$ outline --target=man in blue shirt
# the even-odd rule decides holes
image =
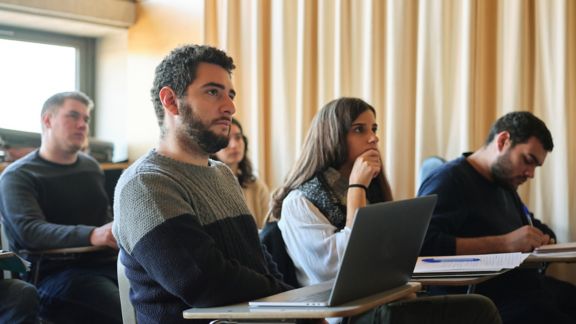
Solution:
[[[542,245],[553,243],[555,239],[553,231],[530,214],[517,193],[517,187],[534,176],[535,169],[543,164],[547,155],[553,148],[552,136],[544,123],[529,112],[512,112],[498,119],[492,127],[484,146],[475,152],[467,153],[435,170],[421,185],[418,195],[438,194],[438,200],[421,253],[423,255],[456,255],[513,252],[529,252]],[[576,287],[566,283],[541,274],[538,269],[516,269],[477,286],[476,292],[491,297],[499,309],[504,323],[574,323],[576,319]]]

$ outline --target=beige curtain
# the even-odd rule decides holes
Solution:
[[[416,191],[416,177],[421,159],[436,154],[452,160],[462,152],[477,149],[483,142],[491,124],[500,115],[513,110],[528,110],[543,118],[554,135],[555,147],[533,181],[519,189],[523,198],[536,215],[555,229],[561,241],[576,240],[576,173],[573,168],[575,160],[576,80],[576,2],[567,0],[288,0],[205,0],[206,19],[205,42],[226,49],[234,57],[238,67],[233,79],[238,90],[237,116],[246,127],[252,156],[261,177],[273,188],[279,185],[297,156],[304,136],[316,111],[329,100],[342,96],[358,96],[375,106],[380,127],[380,145],[388,175],[396,198],[413,197]]]

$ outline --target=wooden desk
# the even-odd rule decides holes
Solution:
[[[123,170],[129,167],[130,163],[126,162],[122,162],[124,163],[100,163],[101,168],[105,171],[108,170]],[[0,173],[7,167],[10,165],[10,162],[1,162],[0,165]]]
[[[123,170],[129,167],[130,163],[126,162],[121,162],[123,163],[100,163],[100,167],[105,171],[110,170]]]
[[[32,256],[39,255],[63,254],[70,254],[87,253],[107,250],[112,248],[105,246],[82,246],[84,247],[63,248],[43,250],[33,251],[26,251],[26,253]]]
[[[486,281],[502,274],[510,270],[508,269],[500,271],[476,276],[458,277],[443,277],[443,276],[423,278],[413,278],[412,281],[421,283],[423,287],[428,286],[467,286],[467,294],[474,293],[476,285]]]
[[[530,254],[525,260],[522,265],[527,265],[535,263],[545,263],[556,262],[571,263],[576,262],[576,252],[559,252],[555,253],[549,253],[534,255],[536,254]]]
[[[441,277],[419,278],[413,278],[412,281],[421,283],[424,286],[466,286],[475,285],[484,282],[497,276],[505,272],[496,272],[488,275],[465,277]]]
[[[576,252],[569,252],[567,253],[552,253],[540,255],[538,256],[530,255],[521,266],[523,267],[539,267],[544,273],[557,279],[569,282],[576,285]]]
[[[42,263],[45,258],[52,258],[56,257],[61,260],[74,258],[78,254],[89,253],[102,251],[109,250],[113,250],[109,247],[105,246],[85,246],[81,247],[63,248],[30,251],[28,250],[22,250],[18,251],[21,255],[26,256],[26,258],[34,258],[33,264],[34,263],[31,269],[31,282],[35,285],[38,281],[40,272],[40,268]]]
[[[530,254],[520,266],[523,268],[533,268],[538,269],[540,273],[548,275],[560,280],[566,281],[576,285],[576,275],[575,277],[576,269],[576,252],[560,252],[556,253],[550,253],[534,255],[535,254]]]
[[[219,307],[203,308],[192,308],[184,311],[182,316],[186,319],[291,319],[314,318],[348,317],[360,314],[381,305],[401,299],[421,289],[420,283],[414,282],[410,282],[401,287],[343,304],[343,305],[331,307],[251,307],[246,303]],[[322,284],[305,287],[282,293],[290,295],[299,294],[311,294],[325,288],[326,284]]]

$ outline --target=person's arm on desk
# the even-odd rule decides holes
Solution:
[[[40,193],[38,191],[38,186],[35,181],[28,173],[8,171],[4,173],[0,182],[0,196],[4,220],[9,228],[16,233],[14,238],[17,248],[33,251],[84,246],[90,245],[90,233],[96,227],[88,225],[65,225],[48,222],[39,202]]]
[[[544,233],[537,228],[532,226],[526,225],[516,230],[506,234],[497,236],[491,236],[471,238],[456,238],[456,254],[477,254],[496,253],[519,252],[531,252],[535,248],[550,243],[550,236]]]

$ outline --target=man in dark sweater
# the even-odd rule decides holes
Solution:
[[[184,322],[182,311],[191,307],[205,307],[236,303],[274,294],[287,289],[269,255],[263,251],[258,238],[257,227],[244,201],[241,189],[234,175],[223,163],[208,159],[210,155],[227,146],[232,116],[235,111],[234,99],[235,93],[231,79],[231,72],[234,68],[233,60],[220,50],[205,46],[190,45],[175,49],[157,67],[151,95],[161,132],[159,145],[130,166],[120,178],[115,191],[115,220],[113,231],[120,247],[120,261],[124,264],[131,287],[130,297],[135,309],[138,323],[173,323]]]
[[[111,323],[121,323],[121,314],[115,268],[116,242],[111,232],[112,213],[104,186],[104,175],[97,162],[79,151],[87,139],[89,113],[94,103],[81,92],[65,92],[53,95],[45,103],[41,111],[42,139],[40,148],[15,162],[5,169],[0,178],[0,210],[4,217],[3,222],[10,241],[10,248],[15,251],[25,250],[34,251],[63,248],[96,246],[109,247],[96,252],[69,255],[65,258],[42,259],[37,285],[41,306],[41,316],[56,323],[81,323],[87,321]],[[30,260],[38,266],[39,261],[31,256]]]
[[[555,236],[551,229],[532,216],[517,194],[517,187],[534,176],[535,168],[543,164],[548,152],[552,152],[553,144],[550,132],[542,121],[528,112],[512,112],[498,119],[492,128],[484,146],[472,154],[467,153],[435,170],[421,185],[418,195],[438,194],[438,200],[421,253],[427,255],[479,254],[487,253],[528,252],[539,246],[554,242]],[[499,309],[504,323],[576,323],[576,288],[570,284],[541,274],[538,269],[519,268],[477,286],[476,292],[491,297]]]

